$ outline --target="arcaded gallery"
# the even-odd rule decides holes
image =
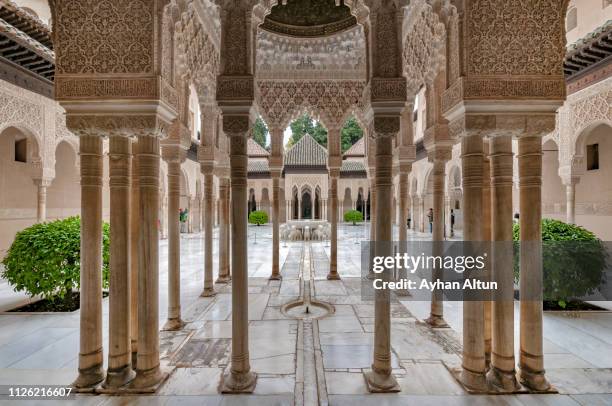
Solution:
[[[612,405],[612,0],[0,0],[0,405],[255,405],[259,406],[394,405]]]

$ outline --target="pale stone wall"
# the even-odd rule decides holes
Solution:
[[[566,33],[566,37],[569,45],[584,37],[596,28],[601,26],[607,21],[612,19],[612,4],[611,4],[605,0],[571,0],[568,9],[568,14],[574,6],[577,10],[577,26]]]

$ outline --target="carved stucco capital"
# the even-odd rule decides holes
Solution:
[[[375,115],[373,122],[373,130],[372,137],[376,138],[381,137],[392,137],[396,135],[400,130],[400,116],[379,116]]]
[[[167,134],[168,126],[168,122],[156,115],[94,115],[96,114],[84,115],[68,114],[66,118],[66,127],[73,133],[78,136],[99,136],[103,137],[110,136],[147,136],[165,138]]]

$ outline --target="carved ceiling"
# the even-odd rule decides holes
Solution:
[[[286,35],[301,37],[316,37],[330,35],[344,30],[357,24],[357,20],[351,13],[350,8],[341,1],[339,5],[336,5],[336,0],[287,0],[286,4],[279,4],[271,8],[271,12],[265,19],[262,27],[266,30]]]

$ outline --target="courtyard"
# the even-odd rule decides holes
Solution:
[[[326,280],[330,249],[328,241],[282,242],[281,247],[282,281],[269,280],[270,258],[265,253],[271,250],[271,226],[249,226],[249,345],[252,367],[258,374],[258,383],[253,395],[220,395],[217,388],[222,371],[229,363],[231,335],[231,285],[215,284],[216,297],[200,297],[204,281],[201,234],[184,234],[181,240],[181,302],[185,327],[178,331],[162,331],[160,337],[160,355],[163,368],[173,372],[156,394],[115,396],[78,394],[72,401],[85,405],[121,405],[131,401],[151,405],[308,405],[318,403],[334,405],[369,404],[402,405],[408,404],[431,405],[499,404],[516,405],[604,405],[612,403],[612,312],[544,312],[544,348],[546,375],[559,394],[469,395],[452,375],[461,366],[461,302],[444,302],[445,317],[451,328],[431,329],[423,321],[429,314],[429,302],[417,302],[395,298],[391,305],[391,337],[393,370],[401,387],[398,394],[369,394],[362,373],[370,367],[373,348],[374,303],[362,299],[360,289],[360,242],[367,237],[367,225],[342,225],[339,230],[338,260],[342,265],[342,281]],[[69,385],[74,381],[78,357],[73,349],[79,341],[79,315],[77,311],[63,314],[27,314],[3,312],[0,316],[0,385]],[[303,283],[311,279],[313,283],[313,298],[332,304],[333,313],[318,319],[294,319],[281,309],[304,294]],[[167,268],[160,266],[160,326],[166,318],[167,288]],[[166,264],[167,240],[160,241],[160,264]],[[428,240],[427,234],[410,233],[410,241]],[[104,332],[108,323],[108,299],[104,299]],[[23,297],[14,296],[12,306],[23,301]],[[46,405],[55,401],[40,401]]]

